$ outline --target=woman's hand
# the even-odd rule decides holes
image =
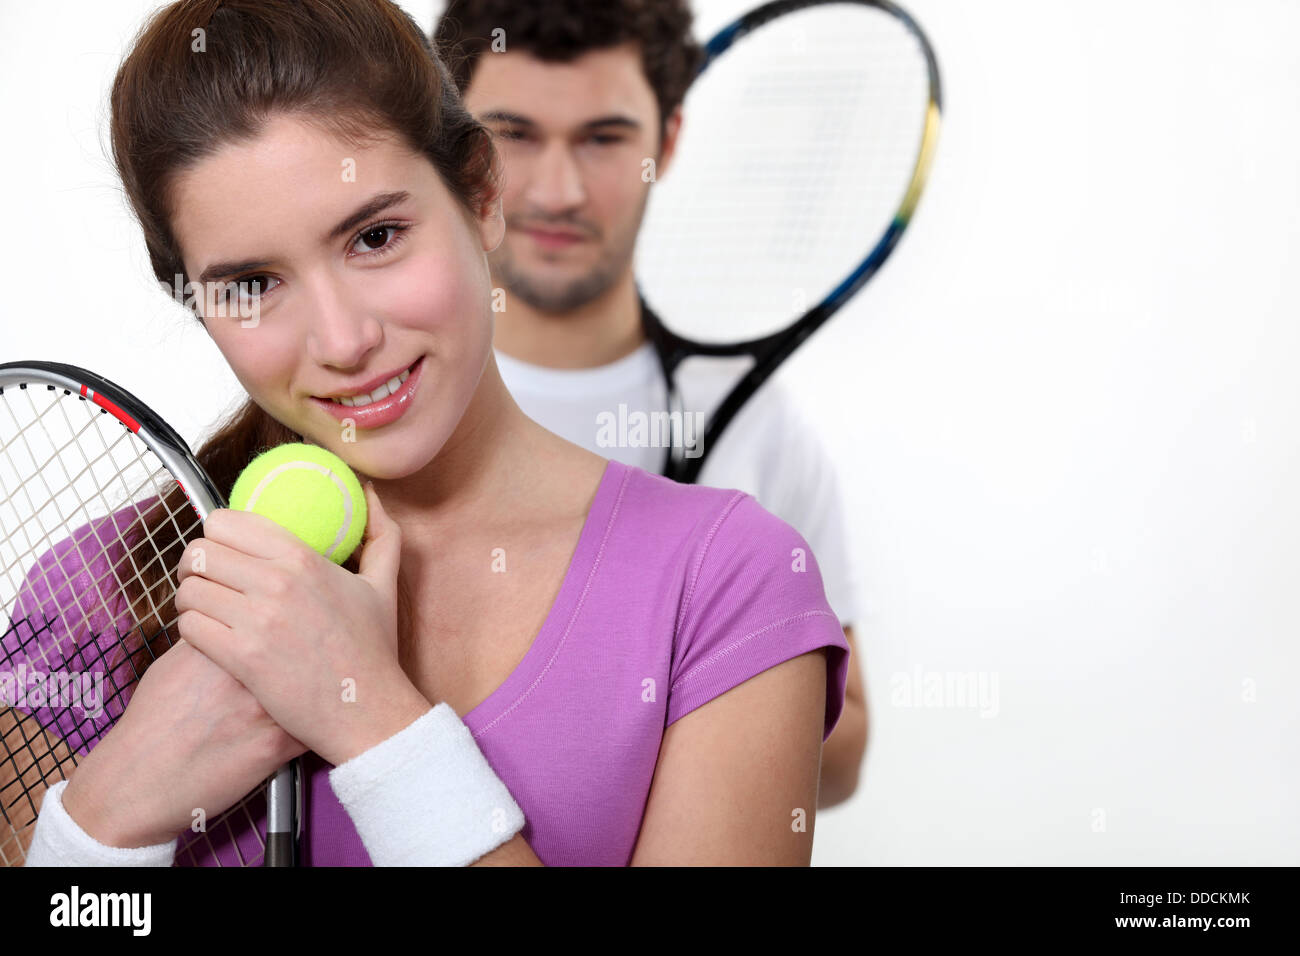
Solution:
[[[111,847],[143,847],[169,841],[193,824],[200,809],[209,822],[255,788],[278,767],[304,752],[307,747],[283,731],[269,716],[249,691],[205,656],[182,640],[152,663],[137,686],[122,716],[72,773],[62,798],[66,811],[88,835]]]
[[[188,543],[178,568],[177,613],[181,636],[246,687],[284,731],[337,766],[409,725],[431,707],[399,667],[397,644],[397,581],[401,550],[401,528],[386,514],[372,486],[367,482],[368,526],[357,575],[322,557],[287,530],[257,513],[221,509],[210,514],[204,525],[204,537]]]

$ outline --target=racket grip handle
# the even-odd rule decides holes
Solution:
[[[297,867],[296,846],[300,821],[298,800],[300,779],[296,760],[282,766],[270,782],[267,789],[267,836],[263,867]]]
[[[272,833],[268,835],[264,860],[264,867],[294,867],[294,841],[292,833]]]

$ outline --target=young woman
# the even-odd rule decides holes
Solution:
[[[308,4],[182,0],[154,14],[121,67],[112,90],[112,152],[160,283],[229,284],[246,308],[197,316],[249,395],[249,402],[197,455],[224,493],[258,450],[286,441],[311,441],[341,455],[368,483],[369,525],[360,558],[336,567],[261,515],[218,510],[179,557],[174,603],[183,642],[152,664],[121,717],[65,783],[47,791],[28,863],[226,864],[257,850],[257,819],[226,818],[216,854],[176,853],[197,812],[213,820],[290,758],[306,753],[306,864],[808,864],[811,851],[821,750],[842,708],[848,648],[804,539],[743,493],[685,486],[591,455],[526,419],[503,386],[491,350],[494,300],[485,256],[502,240],[499,171],[487,132],[469,116],[420,28],[388,0],[321,0]]]

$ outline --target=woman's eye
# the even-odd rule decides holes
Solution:
[[[240,302],[259,298],[266,293],[270,280],[269,276],[254,275],[232,280],[227,283],[225,291],[225,298],[228,303],[233,295],[237,295]]]
[[[389,230],[389,227],[376,227],[363,234],[359,237],[359,241],[363,242],[372,250],[383,246],[387,242]]]
[[[381,225],[369,229],[358,235],[354,248],[363,253],[383,250],[393,246],[398,233],[401,231],[400,227],[393,225]]]

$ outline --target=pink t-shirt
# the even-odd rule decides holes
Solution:
[[[843,705],[849,649],[838,620],[827,604],[816,561],[803,537],[743,492],[682,485],[618,462],[608,463],[556,601],[527,654],[502,685],[462,718],[480,749],[525,814],[523,837],[545,865],[626,865],[632,857],[665,729],[678,719],[770,667],[821,647],[828,648],[824,740],[835,726]],[[350,818],[329,787],[327,762],[310,752],[305,757],[303,865],[370,865]],[[256,847],[261,814],[256,810],[232,836],[246,853]],[[176,862],[207,864],[180,851]]]

